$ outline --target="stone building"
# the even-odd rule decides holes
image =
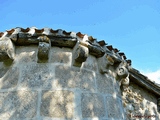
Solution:
[[[131,60],[128,60],[123,52],[120,52],[117,48],[113,48],[112,45],[106,45],[105,41],[98,41],[93,37],[81,33],[67,32],[61,29],[55,30],[49,28],[39,29],[33,28],[16,28],[0,33],[0,120],[140,120],[138,119],[147,120],[160,120],[160,86],[143,75],[131,66]]]

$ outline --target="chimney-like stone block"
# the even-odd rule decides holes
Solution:
[[[73,65],[79,67],[81,67],[82,63],[86,61],[87,57],[88,57],[89,51],[87,47],[82,45],[77,42],[77,43],[74,48],[73,53]]]
[[[37,54],[38,58],[38,62],[40,62],[47,61],[49,58],[49,53],[51,45],[51,43],[48,37],[46,36],[42,36],[38,37],[39,42],[38,49],[38,53]]]

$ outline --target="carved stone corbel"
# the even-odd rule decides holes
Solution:
[[[1,39],[0,42],[0,61],[6,61],[4,60],[9,59],[14,60],[15,56],[15,47],[12,41],[10,41],[12,40],[6,37],[5,37]]]
[[[50,39],[46,36],[41,36],[37,38],[39,40],[38,51],[37,55],[38,59],[38,62],[44,62],[48,60],[49,58],[49,53],[51,45]]]
[[[128,72],[127,68],[123,66],[118,66],[117,73],[117,74],[120,79],[124,78],[123,79],[127,77],[129,73]]]
[[[117,70],[117,75],[116,79],[119,79],[120,81],[120,86],[122,86],[124,90],[127,86],[128,88],[129,82],[129,72],[128,71],[126,62],[122,61],[117,68],[116,72]]]
[[[98,58],[98,64],[100,72],[100,73],[105,74],[103,73],[108,73],[109,67],[109,66],[114,65],[114,61],[112,57],[110,55],[106,54],[102,57],[100,58]]]
[[[73,60],[73,65],[79,67],[81,67],[82,63],[85,62],[88,56],[89,52],[87,45],[87,43],[83,42],[82,43],[78,41],[76,45],[74,46],[73,51],[73,58],[72,62]]]

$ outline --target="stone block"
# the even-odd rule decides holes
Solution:
[[[119,81],[118,81],[114,79],[114,87],[116,95],[117,96],[120,98],[121,98],[121,89],[120,88]]]
[[[18,119],[22,120],[26,118],[34,118],[36,116],[37,104],[37,94],[38,96],[37,92],[31,91],[12,91],[10,92],[0,92],[0,118],[4,120],[18,120]]]
[[[70,63],[71,61],[70,57],[71,59],[71,53],[67,52],[62,52],[64,53],[58,52],[56,53],[52,53],[53,58],[52,56],[51,61],[51,62],[56,63]]]
[[[98,58],[103,56],[105,53],[104,49],[99,45],[95,44],[89,44],[88,47],[90,54],[93,55]]]
[[[25,63],[32,62],[36,62],[36,56],[37,46],[28,46],[30,47],[26,46],[28,47],[24,46],[16,46],[16,57],[15,61],[18,63]]]
[[[0,89],[6,89],[16,87],[19,79],[19,69],[16,67],[5,67],[1,68],[0,66],[0,71],[3,71],[1,72],[0,73]]]
[[[56,86],[60,88],[66,88],[70,87],[71,88],[79,86],[77,82],[77,85],[74,80],[77,73],[75,72],[77,71],[72,70],[72,68],[67,66],[59,65],[60,66],[56,66],[55,69],[55,82],[54,80],[55,86]]]
[[[83,90],[92,91],[92,93],[95,89],[95,79],[93,73],[93,72],[82,69],[81,71],[76,71],[73,67],[63,66],[56,66],[55,71],[55,79],[54,83],[56,87],[63,88],[73,88],[77,87],[83,89]]]
[[[40,113],[41,111],[41,116],[56,118],[68,118],[68,119],[73,117],[73,112],[74,106],[73,102],[74,98],[74,93],[70,91],[64,90],[60,91],[62,90],[56,91],[48,91],[44,90],[43,92],[42,90],[42,96],[41,100],[42,98],[41,108]]]
[[[81,100],[82,117],[85,118],[91,117],[89,118],[98,117],[104,117],[106,112],[105,111],[104,104],[104,100],[102,95],[94,93],[82,93]]]
[[[81,89],[86,91],[95,92],[95,78],[93,72],[89,71],[82,69],[84,70],[80,70],[82,71],[77,75],[77,78],[75,78],[76,83],[77,81],[80,82],[80,87]]]
[[[111,96],[107,96],[106,99],[106,105],[108,116],[108,118],[114,118],[119,119],[123,119],[123,115],[121,111],[122,108],[122,104],[119,103],[121,102],[117,99]]]
[[[18,87],[27,88],[25,89],[36,88],[46,88],[46,89],[51,87],[51,82],[49,81],[53,80],[53,75],[54,75],[52,71],[49,69],[49,65],[43,64],[31,64],[23,66],[21,76],[20,84],[19,84],[20,86]]]
[[[71,64],[71,60],[72,54],[71,49],[67,48],[62,48],[54,47],[52,48],[51,49],[50,60],[51,64],[52,62],[55,63],[67,63]]]
[[[83,68],[85,68],[95,71],[97,71],[98,67],[97,65],[97,61],[95,57],[91,55],[89,55],[87,59],[83,64]]]
[[[100,93],[109,94],[113,94],[114,93],[114,89],[113,85],[114,79],[109,77],[108,75],[104,74],[96,74],[96,78],[97,88]]]

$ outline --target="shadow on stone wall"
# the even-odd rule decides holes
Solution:
[[[76,117],[76,119],[99,118],[106,120],[106,118],[123,118],[122,111],[122,106],[120,98],[120,94],[119,86],[116,81],[110,76],[106,74],[100,74],[87,69],[82,69],[75,67],[71,67],[67,65],[61,63],[47,63],[49,64],[41,63],[36,63],[35,60],[33,61],[30,59],[23,60],[19,58],[20,64],[16,60],[14,64],[6,64],[0,63],[0,81],[0,117],[8,120],[12,120],[14,119],[19,120],[27,118],[27,120],[34,120],[38,118],[57,118],[72,119]],[[84,67],[88,67],[87,63]],[[92,67],[89,63],[89,67],[92,68]],[[27,52],[23,54],[28,54]],[[93,68],[97,70],[94,66]],[[32,51],[33,55],[35,55]]]
[[[37,101],[38,95],[36,91],[25,91],[21,90],[19,91],[3,92],[0,93],[1,106],[0,107],[0,114],[1,118],[8,119],[8,120],[19,119],[32,118],[36,116]]]
[[[73,110],[74,94],[73,92],[65,90],[61,90],[53,91],[44,90],[43,92],[42,90],[42,99],[41,110],[41,114],[42,116],[58,118],[73,118]]]
[[[17,67],[9,66],[2,65],[0,69],[1,73],[0,71],[0,89],[4,89],[15,88],[17,85],[19,77],[19,69]]]

